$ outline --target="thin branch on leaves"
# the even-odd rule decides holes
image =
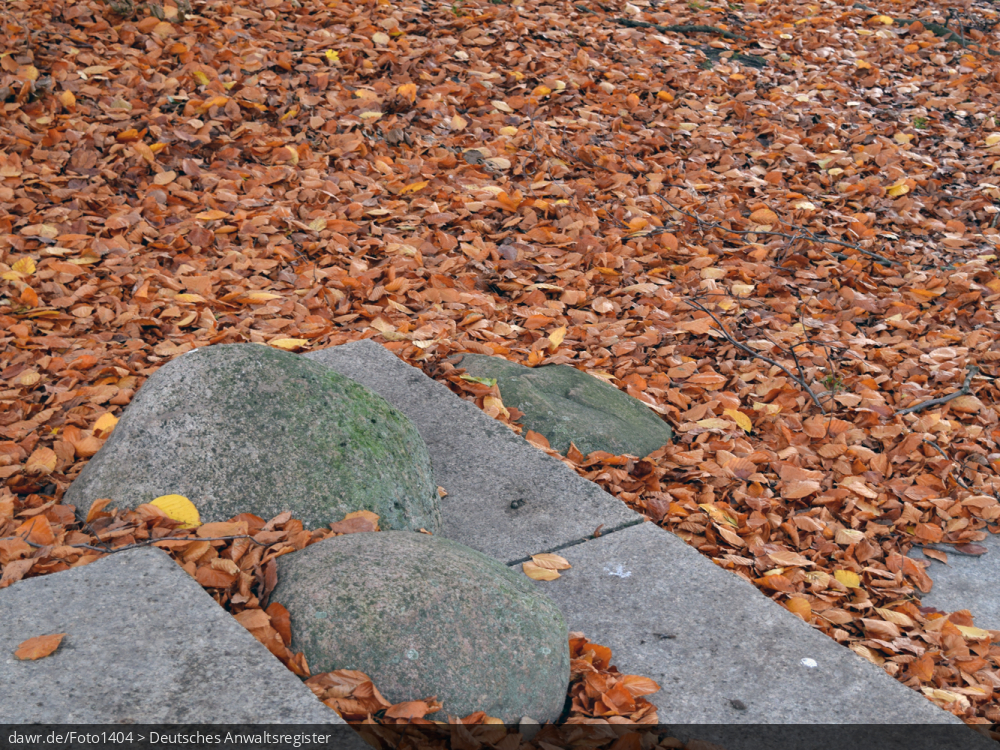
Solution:
[[[966,40],[964,33],[964,27],[959,19],[961,33],[956,33],[946,25],[936,23],[920,18],[891,18],[896,25],[907,26],[919,22],[924,28],[947,41],[955,42],[964,48],[972,48],[992,56],[1000,56],[1000,52],[998,52]],[[876,10],[862,4],[853,4],[854,8],[873,13],[879,13]],[[951,15],[949,11],[949,19],[954,20]]]
[[[730,343],[751,356],[781,369],[810,396],[812,400],[825,416],[827,413],[822,403],[809,386],[801,373],[797,375],[784,365],[757,352],[735,339],[728,331],[720,319],[703,305],[693,298],[685,298],[684,302],[708,314],[717,325],[726,340]]]
[[[926,401],[919,404],[909,406],[896,412],[899,416],[911,413],[915,413],[931,407],[944,404],[961,396],[971,394],[971,381],[979,372],[979,367],[971,366],[968,370],[964,383],[959,390],[947,395]]]
[[[936,442],[928,440],[923,440],[924,444],[934,448],[949,462],[953,462],[953,460]],[[966,483],[960,475],[961,471],[964,470],[964,463],[963,467],[953,475],[957,484],[964,489],[971,491],[972,488]]]
[[[658,199],[672,209],[696,221],[700,229],[717,229],[723,232],[741,236],[752,235],[776,236],[796,241],[805,239],[822,244],[831,244],[849,248],[886,265],[902,265],[902,264],[872,251],[868,251],[855,244],[826,237],[821,237],[803,228],[798,227],[788,222],[782,222],[793,228],[796,232],[794,235],[770,230],[734,230],[714,221],[707,221],[674,205],[658,193],[652,193]],[[677,187],[683,189],[683,186],[676,186],[672,185],[668,187]]]
[[[630,28],[651,28],[663,33],[673,32],[686,34],[699,33],[708,33],[715,34],[727,39],[747,41],[747,37],[714,26],[704,25],[662,25],[630,19],[615,18],[614,21],[620,25]]]

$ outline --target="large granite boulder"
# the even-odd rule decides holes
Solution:
[[[382,528],[438,531],[441,513],[426,446],[411,422],[380,396],[332,370],[297,355],[254,344],[201,347],[166,364],[147,380],[123,415],[110,438],[70,487],[64,499],[84,513],[95,498],[111,498],[118,507],[132,508],[166,494],[186,495],[199,510],[203,522],[224,520],[246,511],[267,519],[287,510],[311,529],[339,520],[348,512],[366,509],[379,514]]]
[[[540,721],[556,720],[562,711],[569,679],[568,631],[559,609],[524,577],[491,558],[455,542],[418,533],[382,532],[334,537],[278,559],[278,584],[270,599],[284,605],[291,614],[293,650],[304,651],[313,674],[344,668],[367,673],[389,701],[400,702],[437,696],[448,715],[460,717],[481,710],[510,724],[527,715]]]
[[[572,442],[585,454],[599,450],[617,455],[626,454],[643,457],[669,443],[673,437],[672,428],[643,403],[610,384],[577,369],[562,364],[531,368],[494,356],[465,354],[457,364],[471,376],[496,379],[505,406],[515,407],[525,414],[519,424],[545,436],[554,450],[564,454]]]

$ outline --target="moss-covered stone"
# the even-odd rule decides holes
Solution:
[[[493,559],[451,540],[406,532],[382,532],[335,537],[278,559],[278,584],[271,597],[291,612],[293,650],[304,652],[313,673],[349,668],[367,673],[389,701],[397,702],[437,696],[448,715],[461,716],[480,710],[511,723],[526,715],[540,721],[555,720],[562,710],[569,678],[568,629],[558,608],[527,579]]]
[[[150,377],[125,412],[111,437],[69,488],[65,500],[84,512],[95,498],[111,498],[118,507],[134,507],[166,494],[186,495],[198,508],[203,521],[219,521],[247,511],[268,519],[288,509],[310,529],[341,519],[346,513],[366,508],[380,515],[382,528],[439,530],[440,510],[425,443],[408,419],[378,395],[330,369],[299,356],[256,344],[202,347],[166,364]]]
[[[471,376],[496,379],[505,405],[515,407],[525,414],[519,424],[545,436],[552,448],[564,454],[572,442],[585,454],[599,450],[619,455],[626,454],[643,457],[669,443],[673,436],[670,426],[645,405],[612,385],[569,366],[557,365],[529,368],[500,357],[466,354],[458,364]]]

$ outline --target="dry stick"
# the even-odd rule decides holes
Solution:
[[[806,391],[823,414],[827,413],[822,403],[812,391],[803,378],[794,374],[785,366],[778,362],[756,352],[743,344],[730,335],[722,322],[708,309],[692,298],[686,298],[685,302],[708,314],[719,327],[724,337],[732,344],[755,358],[763,361],[779,368],[783,371]]]
[[[963,31],[961,35],[957,34],[945,25],[918,18],[892,18],[894,24],[904,26],[919,22],[926,29],[948,41],[957,43],[964,48],[973,48],[992,56],[1000,56],[1000,53],[978,44],[973,44],[965,40]],[[855,4],[851,7],[873,13],[879,13],[876,10],[862,4]]]
[[[975,375],[979,373],[979,368],[975,366],[969,367],[967,375],[963,384],[959,390],[948,395],[907,407],[896,412],[898,416],[917,412],[933,406],[945,404],[960,396],[967,395],[971,393],[970,387],[971,381]]]
[[[631,28],[651,28],[663,33],[671,32],[688,34],[695,33],[709,33],[719,35],[727,39],[742,40],[747,41],[747,37],[714,26],[704,25],[661,25],[648,22],[629,19],[615,18],[614,21],[620,25]]]
[[[808,230],[796,226],[787,222],[782,222],[794,228],[798,232],[802,232],[804,236],[789,234],[767,230],[736,230],[725,227],[717,222],[706,221],[697,216],[677,207],[658,193],[652,194],[672,209],[696,221],[700,227],[714,228],[731,234],[746,235],[750,234],[782,237],[790,240],[807,239],[820,243],[829,244],[850,248],[864,255],[887,265],[902,265],[901,263],[885,257],[877,253],[863,249],[854,244],[830,238],[819,237]],[[683,188],[684,186],[669,186]]]
[[[950,462],[954,462],[946,452],[938,446],[936,442],[928,440],[923,440],[924,443],[936,449],[944,458]],[[957,472],[953,476],[958,484],[963,488],[971,491],[972,488],[968,486]]]

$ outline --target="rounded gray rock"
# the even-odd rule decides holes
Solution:
[[[202,522],[221,521],[246,511],[267,519],[287,510],[311,529],[342,519],[346,513],[364,509],[378,513],[382,528],[438,531],[441,513],[426,446],[413,424],[384,399],[358,383],[306,358],[253,343],[198,348],[164,365],[148,379],[124,413],[111,436],[70,487],[64,499],[84,514],[94,499],[111,498],[117,507],[132,508],[166,494],[184,495],[198,508]]]
[[[630,454],[641,458],[671,442],[673,435],[671,427],[645,404],[612,385],[586,373],[566,365],[552,365],[530,368],[497,356],[465,354],[458,364],[471,376],[496,380],[505,405],[515,407],[523,413],[520,422],[525,428],[544,435],[554,450],[565,454],[572,442],[585,455],[598,450],[616,454]]]
[[[526,714],[542,721],[554,721],[562,712],[569,680],[568,628],[559,609],[528,580],[495,560],[455,542],[414,532],[356,533],[326,540],[278,559],[278,583],[270,599],[284,605],[291,613],[292,649],[304,652],[313,674],[340,669],[360,670],[370,676],[381,693],[393,703],[436,696],[443,704],[443,714],[460,717],[480,710],[513,724]]]

